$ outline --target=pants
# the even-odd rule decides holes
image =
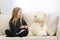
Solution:
[[[5,29],[5,32],[8,38],[9,37],[23,37],[28,35],[28,31],[26,30],[25,30],[19,34],[17,36],[16,33],[12,31],[7,29],[6,31]]]

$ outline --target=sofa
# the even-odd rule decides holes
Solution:
[[[9,21],[11,17],[11,15],[1,14],[0,15],[0,40],[60,40],[60,29],[58,28],[57,27],[56,35],[54,36],[50,35],[52,36],[32,36],[20,37],[6,37],[5,30],[8,29],[9,29]],[[24,13],[24,16],[23,14],[24,18],[27,22],[28,26],[30,26],[33,20],[33,15],[29,14],[30,15],[25,15]],[[31,17],[32,15],[32,19]],[[29,21],[28,19],[29,17]],[[27,17],[28,17],[28,18],[27,19]]]

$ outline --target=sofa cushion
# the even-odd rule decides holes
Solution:
[[[23,13],[23,17],[29,27],[31,24],[32,24],[34,16],[34,14],[28,13]]]
[[[1,31],[0,33],[0,37],[2,35]]]
[[[49,23],[48,28],[48,35],[52,35],[51,36],[55,34],[57,30],[58,26],[59,18],[57,15],[56,17],[52,19]]]
[[[4,14],[0,14],[0,34],[5,34],[5,30],[8,29],[9,29],[9,24],[10,16]]]

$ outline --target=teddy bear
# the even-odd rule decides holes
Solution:
[[[37,13],[34,17],[34,21],[28,29],[29,30],[29,34],[27,35],[32,36],[43,36],[47,35],[47,33],[48,29],[46,23],[45,24],[46,16],[48,16],[44,13],[39,13],[41,12]]]

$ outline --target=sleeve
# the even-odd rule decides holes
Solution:
[[[24,25],[27,26],[27,23],[24,20],[22,21],[22,25]],[[26,30],[28,30],[28,28]],[[24,28],[25,29],[25,28]]]
[[[22,22],[22,25],[26,25],[27,27],[27,24],[24,19]]]

